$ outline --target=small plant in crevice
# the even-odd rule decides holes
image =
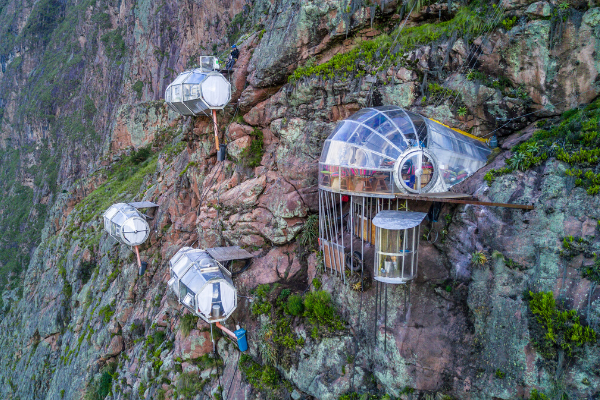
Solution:
[[[319,219],[318,214],[312,214],[308,216],[305,222],[301,232],[298,237],[298,241],[302,246],[314,248],[317,246],[317,240],[319,232]]]
[[[487,257],[484,253],[480,251],[477,251],[471,254],[471,262],[472,264],[477,266],[481,266],[487,263],[488,261]]]
[[[533,389],[531,392],[529,400],[550,400],[550,398],[543,393],[538,391],[537,389]]]
[[[242,150],[240,154],[240,160],[243,165],[247,167],[253,168],[259,166],[262,160],[264,153],[264,148],[263,133],[260,129],[254,128],[253,132],[249,135],[252,137],[250,145]]]

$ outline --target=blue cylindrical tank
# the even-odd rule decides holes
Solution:
[[[246,335],[246,330],[239,328],[233,333],[236,335],[238,343],[239,351],[244,352],[248,350]]]

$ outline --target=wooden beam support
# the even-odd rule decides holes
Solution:
[[[478,205],[496,207],[500,207],[518,209],[531,210],[535,209],[533,205],[502,203],[486,202],[480,201],[474,198],[469,199],[461,198],[433,197],[422,196],[414,195],[410,195],[396,194],[397,198],[420,201],[438,202],[443,203],[466,204]]]

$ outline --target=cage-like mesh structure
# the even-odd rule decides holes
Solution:
[[[214,71],[216,65],[218,68],[218,62],[214,61],[214,57],[200,57],[200,67],[190,70],[185,71],[178,76],[167,88],[165,92],[165,102],[176,112],[188,116],[193,116],[204,113],[206,110],[219,109],[223,109],[229,102],[231,98],[231,86],[229,82],[221,73]]]
[[[211,257],[206,251],[189,247],[183,247],[170,260],[170,278],[168,285],[178,298],[180,303],[208,323],[220,322],[226,320],[237,307],[237,292],[233,284],[230,273],[218,262]]]
[[[325,142],[319,164],[319,187],[326,190],[356,195],[389,197],[396,193],[413,193],[444,192],[454,185],[460,182],[485,165],[491,150],[483,140],[446,126],[438,122],[395,106],[378,107],[362,109],[347,119],[339,122],[335,129]]]
[[[385,283],[400,284],[407,283],[416,277],[417,273],[420,232],[420,225],[427,213],[386,210],[378,213],[372,221],[376,228],[374,274],[374,279]]]
[[[145,242],[149,235],[150,229],[145,217],[134,207],[125,203],[118,203],[109,207],[103,215],[104,227],[108,234],[117,240],[121,243],[131,246],[136,246]]]

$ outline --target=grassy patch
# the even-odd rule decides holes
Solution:
[[[136,94],[137,99],[140,100],[142,96],[143,92],[144,82],[137,80],[133,86],[132,84],[132,89]]]
[[[346,53],[336,55],[326,62],[318,65],[314,60],[310,60],[303,66],[297,68],[292,75],[288,78],[289,82],[294,83],[305,77],[314,76],[331,79],[338,75],[347,76],[351,74],[359,77],[372,72],[376,66],[380,65],[382,59],[387,55],[387,62],[378,69],[381,70],[393,64],[408,65],[407,53],[418,46],[438,40],[443,37],[449,37],[456,33],[460,36],[474,37],[493,27],[492,23],[493,19],[488,17],[496,9],[484,2],[475,2],[470,5],[460,9],[452,20],[433,24],[423,24],[415,27],[405,28],[392,48],[397,32],[393,31],[390,35],[382,34],[373,40],[361,42],[356,48]]]
[[[566,170],[566,175],[573,178],[576,186],[585,188],[589,195],[597,195],[600,191],[600,174],[595,172],[596,168],[600,163],[600,137],[598,133],[600,116],[600,99],[583,108],[577,108],[564,112],[558,123],[548,129],[541,129],[535,132],[531,138],[512,149],[512,156],[506,160],[506,167],[499,169],[492,169],[486,174],[484,179],[490,184],[498,177],[519,170],[524,171],[539,165],[551,156],[570,165],[572,168]]]
[[[186,314],[182,316],[180,320],[179,329],[181,329],[182,333],[186,338],[192,330],[195,329],[199,318],[196,316],[192,314]]]
[[[248,382],[252,386],[265,394],[268,399],[278,399],[285,398],[284,395],[286,392],[291,391],[291,386],[281,375],[277,369],[269,365],[262,365],[254,361],[250,355],[242,354],[239,361],[239,367],[244,377]]]
[[[123,38],[121,29],[116,29],[106,33],[102,35],[101,40],[104,45],[106,54],[109,59],[115,61],[119,64],[122,62],[121,59],[125,56],[127,49],[126,45]]]
[[[253,168],[259,166],[262,160],[264,152],[263,132],[256,127],[250,135],[252,137],[250,146],[244,148],[240,154],[240,159],[243,165],[247,167]]]
[[[118,378],[118,373],[116,373],[116,369],[117,365],[116,362],[106,365],[101,371],[100,375],[94,380],[89,383],[84,398],[86,400],[103,400],[111,393],[112,389],[113,380]]]
[[[131,198],[140,191],[142,184],[148,175],[152,174],[156,171],[157,163],[157,157],[155,153],[141,162],[137,163],[136,154],[135,152],[131,159],[126,159],[113,165],[106,170],[107,179],[105,183],[100,186],[78,204],[75,209],[82,214],[82,222],[87,222],[95,218],[100,219],[103,211],[116,202],[131,201]]]
[[[552,292],[540,292],[536,293],[529,291],[528,295],[529,305],[531,312],[534,317],[532,326],[530,326],[532,342],[537,351],[546,359],[556,359],[559,350],[563,350],[568,356],[573,356],[577,355],[579,350],[587,343],[592,343],[596,341],[596,332],[588,326],[582,325],[578,316],[576,310],[566,310],[563,305],[556,303]]]

